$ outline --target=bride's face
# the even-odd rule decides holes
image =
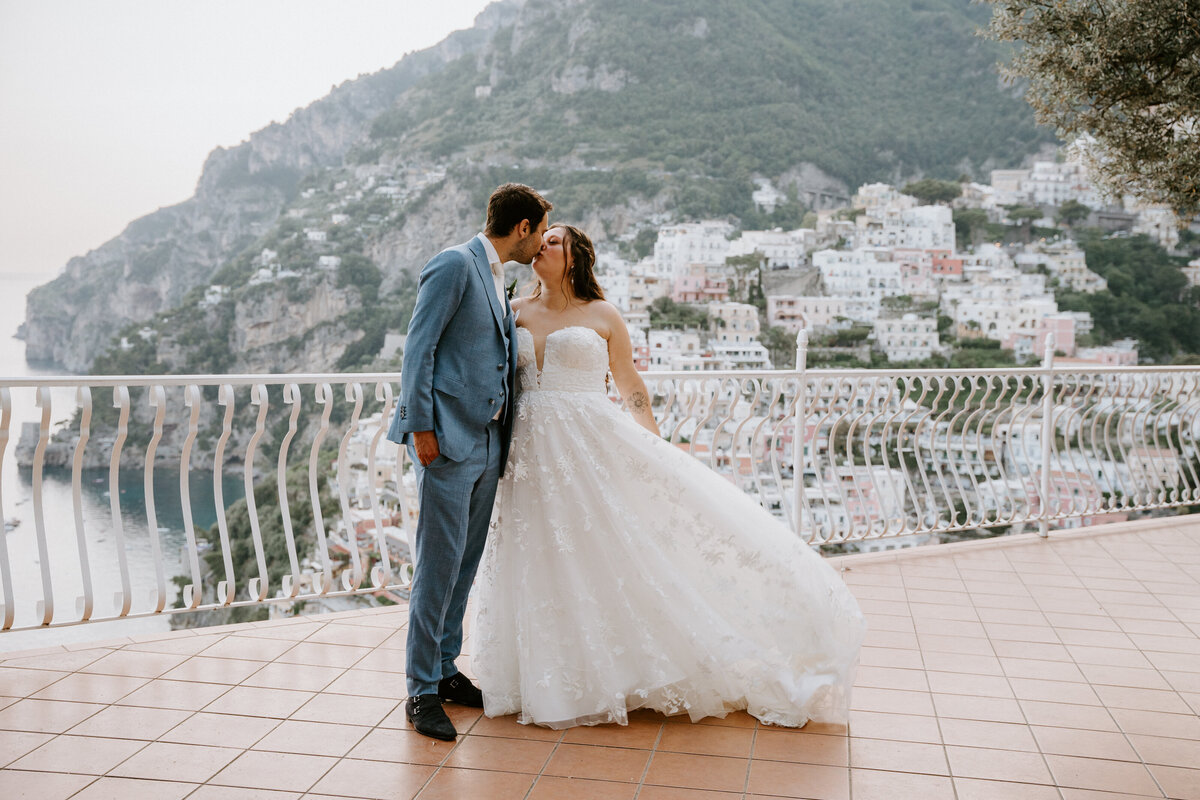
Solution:
[[[543,285],[558,285],[561,281],[567,265],[566,258],[565,229],[555,227],[548,230],[544,235],[542,247],[532,261],[532,269]]]

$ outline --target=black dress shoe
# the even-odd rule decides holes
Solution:
[[[407,698],[405,710],[407,718],[417,732],[435,739],[446,741],[455,741],[457,733],[452,723],[442,708],[441,700],[436,694],[427,694]]]
[[[482,692],[465,676],[460,672],[448,678],[441,679],[438,688],[438,695],[442,700],[456,703],[460,705],[477,708],[481,708],[484,706]]]

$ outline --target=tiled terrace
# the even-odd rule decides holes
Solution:
[[[1116,800],[1129,797],[1200,799],[1200,519],[1176,518],[1054,534],[1047,541],[1022,537],[839,559],[872,627],[863,654],[849,728],[815,724],[799,731],[769,728],[742,714],[696,724],[642,712],[630,726],[547,731],[449,706],[462,734],[456,744],[437,743],[409,731],[402,710],[405,609],[393,608],[262,623],[0,656],[0,798],[375,798],[726,800],[768,798],[971,800]]]

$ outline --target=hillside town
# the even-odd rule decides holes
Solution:
[[[896,366],[922,365],[950,350],[946,342],[989,341],[1021,364],[1039,363],[1050,344],[1056,366],[1136,366],[1139,342],[1129,339],[1095,345],[1091,314],[1060,309],[1055,291],[1093,294],[1106,288],[1106,279],[1090,269],[1061,210],[1075,206],[1075,220],[1119,238],[1143,234],[1168,251],[1178,250],[1180,224],[1167,209],[1105,199],[1090,182],[1083,163],[1069,158],[1036,162],[1029,170],[993,170],[990,184],[963,183],[958,197],[932,205],[885,183],[863,184],[845,206],[809,213],[810,228],[741,231],[722,219],[659,226],[650,252],[636,261],[611,243],[598,254],[597,275],[608,299],[620,308],[631,331],[637,368],[648,373],[788,369],[763,341],[771,332],[790,346],[802,328],[816,341],[840,342],[839,334],[856,331],[851,347],[825,346]],[[849,396],[840,387],[815,402],[825,416],[806,423],[802,497],[805,525],[858,539],[847,550],[892,549],[937,541],[934,533],[874,538],[875,526],[934,524],[920,515],[954,513],[995,525],[1021,505],[1036,504],[1041,482],[1057,510],[1125,494],[1145,479],[1165,489],[1176,485],[1190,455],[1168,444],[1134,441],[1119,458],[1080,438],[1044,475],[1040,413],[1017,422],[976,414],[972,433],[932,406],[915,404],[895,391],[895,382],[866,374]],[[794,485],[791,420],[758,405],[735,437],[700,418],[705,413],[735,417],[733,393],[722,387],[709,412],[663,408],[674,441],[784,518]],[[335,550],[349,552],[351,527],[360,550],[404,554],[415,510],[411,473],[396,481],[397,462],[389,451],[367,459],[383,420],[376,415],[349,440],[348,517],[331,535]],[[835,443],[837,427],[853,417],[906,413],[916,464],[868,464],[853,455],[853,446]],[[972,209],[993,225],[1018,228],[1022,219],[1041,235],[1001,242],[963,236],[955,223],[955,211]],[[767,213],[787,198],[762,180],[754,199]],[[1121,521],[1125,512],[1056,521],[1056,527]],[[1055,424],[1058,436],[1079,437],[1084,421],[1067,415]],[[1199,259],[1182,270],[1192,286],[1200,285]],[[863,432],[867,448],[882,445],[881,432]],[[275,254],[267,251],[258,280],[266,280]],[[782,466],[774,476],[761,471],[770,462]],[[1130,397],[1129,409],[1146,404]],[[388,338],[399,349],[404,337]]]
[[[1066,207],[1083,208],[1086,222],[1117,238],[1145,234],[1170,252],[1179,245],[1179,223],[1169,209],[1104,199],[1090,182],[1083,162],[1070,159],[1037,162],[1029,169],[992,171],[990,184],[963,183],[961,195],[946,204],[928,205],[888,184],[861,185],[848,206],[809,213],[810,228],[739,231],[726,221],[687,222],[659,227],[652,253],[634,262],[611,252],[598,255],[598,276],[608,298],[622,310],[633,334],[638,367],[651,372],[786,368],[791,364],[773,364],[763,340],[764,327],[795,333],[804,328],[814,336],[858,329],[861,355],[872,350],[894,365],[923,362],[946,350],[946,340],[989,339],[1012,353],[1017,364],[1041,359],[1050,336],[1060,363],[1138,364],[1138,342],[1129,339],[1084,347],[1094,323],[1089,313],[1059,310],[1055,288],[1091,294],[1107,287],[1104,278],[1090,270],[1059,211]],[[979,240],[961,246],[953,215],[958,209],[975,209],[994,225],[1020,225],[1013,212],[1021,213],[1030,228],[1055,235],[1005,244]],[[705,324],[680,329],[655,324],[655,303],[692,304],[708,312]],[[784,196],[762,180],[754,201],[768,213]],[[1184,269],[1192,286],[1200,285],[1200,259]],[[815,272],[820,280],[803,280]]]

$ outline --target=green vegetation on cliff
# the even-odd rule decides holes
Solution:
[[[1171,256],[1156,243],[1142,235],[1125,238],[1105,238],[1100,231],[1092,229],[1078,233],[1079,244],[1085,252],[1088,268],[1107,279],[1108,288],[1093,294],[1060,292],[1057,299],[1062,310],[1090,311],[1094,321],[1093,338],[1105,342],[1128,337],[1139,341],[1139,358],[1156,363],[1168,363],[1177,358],[1187,363],[1200,352],[1200,287],[1190,287],[1180,268],[1186,259]]]
[[[507,152],[514,163],[553,165],[569,157],[600,170],[592,174],[552,167],[537,183],[576,218],[576,203],[594,207],[667,188],[685,217],[748,212],[753,175],[778,176],[806,161],[852,186],[898,173],[956,177],[965,165],[981,173],[985,163],[1012,164],[1050,138],[1036,127],[1024,102],[999,88],[995,64],[1002,49],[974,35],[988,19],[988,11],[963,0],[828,2],[821,0],[750,0],[741,4],[714,0],[614,1],[565,7],[553,0],[530,0],[523,13],[528,26],[499,34],[483,59],[467,56],[426,81],[397,108],[377,118],[371,130],[377,152],[417,148],[445,160],[471,148]],[[476,86],[491,86],[487,97],[476,97]]]

